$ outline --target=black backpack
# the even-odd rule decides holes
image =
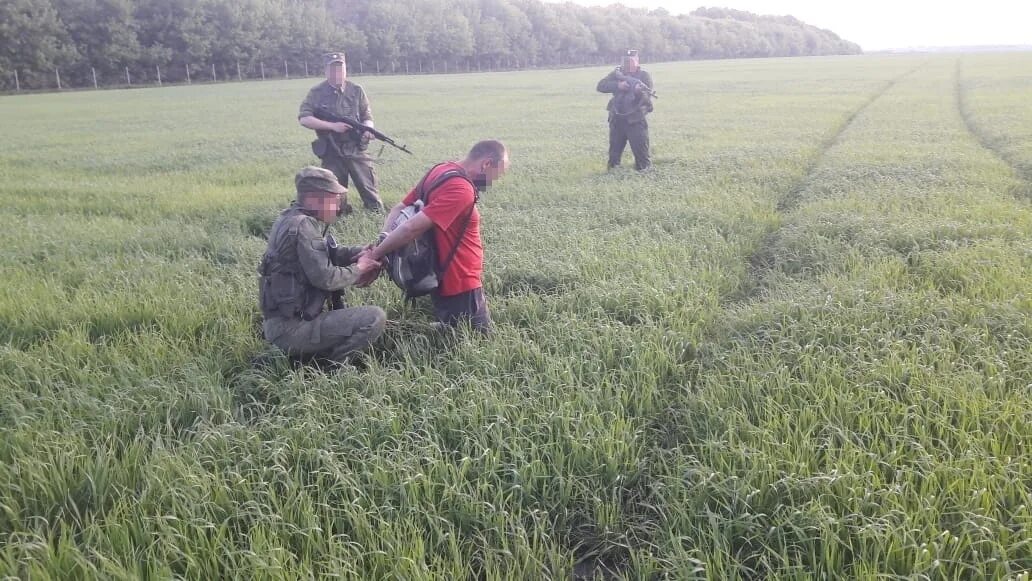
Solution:
[[[463,221],[459,236],[443,264],[438,264],[434,232],[432,228],[411,242],[387,255],[387,272],[390,279],[404,291],[407,299],[413,299],[428,294],[437,289],[444,274],[451,265],[463,237],[468,227],[478,196],[474,185],[475,199]],[[454,178],[464,179],[473,186],[467,175],[462,171],[453,169],[445,172],[428,184],[427,179],[440,163],[425,174],[417,187],[419,198],[411,205],[405,206],[392,225],[393,230],[419,213],[429,202],[429,196],[438,187],[448,180]]]

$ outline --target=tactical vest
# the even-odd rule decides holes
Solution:
[[[304,320],[311,320],[320,314],[330,293],[312,285],[303,271],[297,252],[298,236],[300,223],[309,217],[299,208],[291,207],[281,213],[271,230],[267,249],[258,267],[259,281],[259,302],[263,317],[267,319],[277,317]]]

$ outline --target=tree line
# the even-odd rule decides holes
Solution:
[[[167,81],[185,81],[192,68],[210,78],[254,77],[257,69],[299,73],[311,63],[318,75],[323,52],[346,50],[351,69],[381,67],[385,70],[459,70],[508,67],[559,66],[618,61],[625,48],[639,48],[644,61],[859,53],[861,48],[829,31],[810,26],[791,16],[764,16],[723,8],[700,8],[688,14],[674,15],[665,10],[632,9],[617,5],[596,8],[531,0],[5,0],[0,3],[0,88],[9,90],[15,87],[15,74],[22,88],[53,88],[55,73],[70,85],[83,86],[93,74],[109,81],[133,73],[140,82],[152,82],[162,73]]]

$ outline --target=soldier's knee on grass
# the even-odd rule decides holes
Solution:
[[[334,349],[329,358],[337,360],[344,360],[348,355],[365,349],[375,342],[385,330],[387,319],[385,311],[379,307],[373,306],[364,306],[360,307],[353,307],[348,310],[348,317],[351,321],[354,329],[352,335]]]
[[[387,318],[386,312],[382,308],[374,306],[363,307],[367,310],[367,314],[369,322],[367,334],[370,338],[370,343],[376,340],[384,331],[386,326]]]

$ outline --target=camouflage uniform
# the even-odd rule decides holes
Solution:
[[[270,232],[267,250],[260,264],[259,300],[264,320],[263,329],[265,338],[289,355],[303,358],[317,355],[340,361],[348,354],[369,346],[384,331],[387,315],[377,306],[343,308],[323,312],[325,304],[333,292],[351,287],[359,278],[356,267],[351,266],[362,247],[333,249],[320,232],[317,220],[308,214],[295,202],[280,214]]]
[[[598,82],[597,88],[598,92],[614,94],[606,106],[609,113],[609,154],[608,167],[614,167],[620,164],[625,146],[629,140],[635,160],[635,168],[642,171],[651,165],[648,125],[646,115],[653,111],[652,98],[646,93],[619,89],[620,76],[634,77],[652,89],[653,83],[650,74],[640,68],[634,72],[622,73],[622,66],[618,68]]]
[[[342,134],[328,131],[316,131],[318,137],[312,144],[313,153],[322,161],[322,166],[335,174],[340,184],[347,186],[350,176],[359,192],[365,208],[383,211],[383,204],[378,193],[378,181],[372,159],[366,152],[369,140],[353,131]],[[333,115],[351,118],[363,123],[373,120],[370,103],[362,87],[346,80],[343,87],[339,88],[325,80],[311,89],[300,107],[299,118],[313,115],[320,106]]]

